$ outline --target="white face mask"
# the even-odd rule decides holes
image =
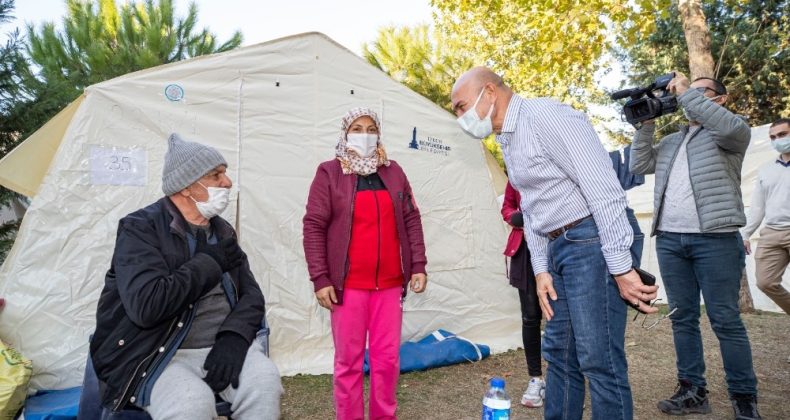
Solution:
[[[783,137],[774,139],[771,143],[773,148],[778,152],[782,154],[790,153],[790,137]]]
[[[463,130],[471,136],[478,139],[482,139],[490,135],[493,131],[491,118],[494,108],[494,104],[492,103],[487,114],[484,118],[480,118],[476,110],[476,108],[486,88],[483,88],[477,98],[473,106],[468,109],[464,114],[460,116],[457,120]]]
[[[222,213],[228,206],[230,198],[230,188],[212,187],[207,187],[199,182],[197,183],[205,188],[208,194],[208,199],[204,202],[200,202],[190,196],[195,203],[200,214],[207,219],[210,219]]]
[[[355,151],[360,157],[364,158],[371,157],[377,149],[378,139],[378,134],[358,133],[347,133],[347,147]]]

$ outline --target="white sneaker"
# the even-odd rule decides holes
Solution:
[[[521,404],[527,407],[532,408],[542,407],[545,394],[545,381],[540,378],[534,377],[530,381],[527,389],[524,393],[521,399]]]

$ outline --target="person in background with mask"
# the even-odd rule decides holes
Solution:
[[[215,392],[230,403],[234,419],[278,419],[282,388],[278,369],[268,358],[255,338],[265,314],[264,297],[251,271],[247,257],[239,246],[233,227],[219,215],[227,207],[232,183],[226,172],[227,162],[215,148],[183,140],[175,133],[169,137],[162,178],[165,197],[120,219],[113,257],[98,304],[96,330],[90,344],[90,355],[99,380],[104,406],[116,411],[132,405],[146,410],[153,419],[209,420],[216,417]]]
[[[636,132],[631,149],[631,171],[637,174],[655,174],[653,235],[657,236],[656,244],[659,267],[670,305],[677,312],[671,317],[677,364],[678,385],[674,395],[658,403],[658,409],[665,414],[676,415],[711,412],[706,387],[703,347],[699,324],[701,292],[712,329],[718,338],[731,402],[736,419],[760,419],[757,404],[757,381],[753,368],[750,342],[741,319],[738,305],[741,275],[745,262],[743,242],[738,229],[746,224],[740,184],[742,164],[751,136],[750,127],[742,118],[724,108],[728,97],[726,88],[719,80],[698,77],[692,84],[682,73],[676,72],[668,87],[689,120],[689,125],[654,144],[655,123],[647,120]]]
[[[367,341],[369,348],[370,382],[369,415],[371,419],[395,419],[397,406],[396,395],[399,372],[399,354],[402,320],[402,301],[408,289],[422,294],[427,284],[425,247],[420,213],[406,175],[396,162],[388,159],[381,140],[381,125],[375,112],[367,108],[353,108],[342,118],[340,135],[335,151],[335,158],[320,164],[310,188],[303,224],[304,250],[310,276],[318,303],[331,312],[331,325],[335,347],[333,388],[336,417],[342,420],[364,418],[363,365]]]
[[[765,226],[760,232],[760,240],[755,254],[757,286],[783,310],[786,314],[790,314],[790,293],[782,285],[782,278],[790,262],[790,118],[782,118],[774,122],[769,129],[770,143],[779,154],[776,160],[761,167],[756,181],[748,222],[742,230],[746,254],[751,254],[751,245],[749,239],[765,219]]]
[[[548,363],[544,414],[546,419],[582,419],[586,376],[591,390],[593,418],[633,419],[632,396],[628,379],[624,340],[627,309],[621,298],[640,310],[653,313],[658,310],[649,306],[649,301],[656,297],[657,286],[645,286],[633,268],[633,232],[626,215],[626,196],[612,168],[612,162],[586,116],[567,105],[546,98],[526,99],[516,94],[490,69],[476,66],[458,78],[451,92],[452,106],[462,128],[473,137],[482,139],[494,132],[503,152],[510,182],[520,193],[527,242],[536,279],[538,299],[543,313],[547,317],[542,349]]]

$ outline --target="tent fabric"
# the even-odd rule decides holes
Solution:
[[[404,301],[403,341],[421,337],[441,327],[502,352],[520,344],[520,320],[517,295],[507,284],[501,252],[507,233],[500,216],[494,187],[499,175],[489,172],[484,145],[463,133],[452,115],[394,80],[322,34],[310,33],[133,73],[89,87],[74,114],[21,225],[17,240],[0,272],[0,293],[9,301],[0,319],[0,334],[35,362],[31,388],[60,389],[81,385],[88,347],[86,340],[95,327],[95,310],[112,254],[119,218],[161,197],[161,171],[167,136],[174,131],[217,148],[229,162],[228,174],[234,182],[231,204],[222,215],[236,226],[242,246],[266,298],[272,358],[283,375],[331,373],[333,350],[328,312],[317,304],[304,262],[301,230],[308,188],[319,163],[332,158],[341,116],[351,107],[365,105],[374,108],[382,119],[382,138],[391,158],[398,161],[409,177],[422,214],[427,247],[429,284],[425,294],[409,294]]]
[[[57,114],[43,126],[5,156],[0,162],[0,184],[11,190],[29,197],[35,196],[55,154],[74,115],[84,99],[83,94]]]
[[[407,342],[402,344],[399,351],[400,367],[400,373],[419,371],[467,362],[474,362],[482,360],[490,356],[490,349],[487,345],[476,344],[469,340],[444,330],[438,329],[417,342]],[[366,350],[363,371],[369,374],[369,356]]]
[[[659,296],[665,304],[667,300],[660,274],[655,247],[655,237],[649,236],[653,218],[653,203],[654,175],[647,175],[644,184],[627,191],[629,204],[635,211],[640,227],[646,234],[642,259],[642,268],[647,270],[656,276],[659,287]],[[778,156],[777,152],[772,148],[768,134],[769,124],[752,128],[751,141],[746,153],[741,174],[742,180],[741,186],[746,214],[749,214],[752,196],[760,167],[765,164],[774,162]],[[751,295],[756,309],[774,312],[783,312],[780,308],[761,291],[756,286],[754,254],[746,256],[746,272],[749,282]],[[790,270],[786,270],[783,280],[784,287],[790,289]],[[759,230],[752,238],[752,250],[754,251],[759,243]]]

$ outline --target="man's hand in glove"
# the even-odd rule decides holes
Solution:
[[[206,234],[203,230],[198,230],[197,235],[197,241],[195,253],[203,253],[214,259],[220,267],[223,272],[226,272],[240,265],[241,265],[244,255],[235,238],[232,237],[220,240],[217,244],[208,244]]]
[[[219,334],[215,343],[208,355],[206,359],[203,367],[207,372],[206,376],[204,380],[215,393],[223,391],[228,385],[232,385],[235,390],[239,385],[239,378],[246,356],[250,344],[240,335],[232,332],[224,332]]]

